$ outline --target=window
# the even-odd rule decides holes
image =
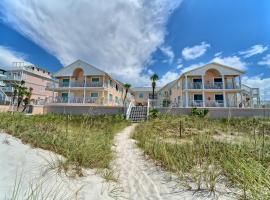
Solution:
[[[98,96],[98,92],[91,92],[91,98],[98,98],[99,94]]]
[[[116,91],[118,91],[118,85],[116,83]]]
[[[193,83],[202,83],[202,79],[194,78],[193,81]]]
[[[115,97],[115,103],[118,103],[119,100],[118,97]]]
[[[113,95],[111,94],[109,94],[109,101],[112,102],[113,100]]]
[[[194,100],[197,101],[202,101],[203,99],[203,98],[202,94],[194,94]]]
[[[63,79],[62,82],[63,87],[68,87],[69,85],[69,79]]]
[[[214,82],[217,83],[222,83],[222,78],[214,78]]]
[[[113,87],[113,81],[111,79],[109,82],[111,87]]]
[[[223,101],[223,95],[221,94],[215,94],[215,100],[218,101]]]
[[[144,93],[139,93],[139,98],[142,99],[144,98]]]
[[[92,80],[93,83],[99,83],[100,81],[99,77],[93,77]]]

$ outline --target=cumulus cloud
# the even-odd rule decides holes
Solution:
[[[250,77],[246,76],[242,78],[242,82],[247,85],[251,87],[258,88],[260,88],[260,95],[262,100],[270,100],[270,78],[263,78],[263,77],[262,73],[261,75],[253,76]]]
[[[244,70],[246,69],[248,64],[246,62],[242,61],[240,57],[236,56],[233,56],[223,57],[220,56],[218,57],[213,58],[210,62],[215,62],[225,65],[232,67],[237,69]]]
[[[173,52],[171,47],[169,46],[161,46],[160,49],[162,53],[168,57],[167,63],[168,62],[170,64],[172,64],[173,61],[175,56],[174,52]]]
[[[219,56],[214,58],[208,62],[201,62],[193,64],[181,70],[183,71],[180,72],[184,73],[190,70],[192,70],[205,65],[208,63],[216,62],[221,64],[225,65],[238,69],[242,70],[246,70],[248,64],[247,63],[242,61],[240,57],[236,56],[232,56],[224,57]]]
[[[15,51],[8,47],[0,45],[0,68],[5,69],[10,69],[8,68],[12,67],[13,62],[24,62],[26,64],[32,64],[28,62],[27,59],[26,55],[23,54],[19,52]]]
[[[169,71],[166,73],[158,80],[157,85],[159,86],[163,86],[172,81],[178,78],[179,78],[180,74],[172,71]]]
[[[267,54],[265,57],[264,56],[262,60],[257,63],[260,65],[264,65],[269,67],[270,69],[270,54]]]
[[[141,75],[151,60],[151,55],[158,47],[164,43],[164,37],[166,33],[166,23],[172,11],[178,7],[182,0],[116,0],[112,1],[102,0],[80,1],[69,0],[63,1],[54,1],[50,0],[42,1],[16,0],[18,1],[2,0],[0,4],[0,8],[5,22],[52,54],[56,56],[64,66],[78,59],[82,59],[112,74],[117,78],[123,81],[128,81],[140,85],[144,84],[149,81],[145,76]]]
[[[201,42],[201,44],[200,45],[196,45],[191,47],[185,47],[182,51],[182,56],[183,56],[185,60],[191,60],[199,57],[205,54],[208,48],[210,48],[210,44],[204,43],[206,42]]]
[[[239,54],[244,56],[244,58],[248,58],[255,55],[260,54],[261,54],[266,51],[268,50],[268,46],[265,46],[258,44],[256,45],[255,45],[244,51],[240,51]]]

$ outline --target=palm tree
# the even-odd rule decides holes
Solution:
[[[25,93],[25,98],[23,100],[24,104],[24,108],[23,108],[22,112],[24,112],[30,103],[32,94],[33,88],[30,87]]]
[[[150,78],[150,79],[152,82],[152,99],[156,98],[155,97],[155,94],[156,82],[159,78],[157,74],[155,72]]]
[[[124,83],[125,92],[124,101],[124,105],[125,103],[125,102],[128,92],[131,87],[131,84],[127,83],[125,85]]]

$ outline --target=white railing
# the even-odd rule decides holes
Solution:
[[[205,107],[224,107],[224,101],[222,100],[209,100],[205,101]]]
[[[132,101],[129,103],[129,104],[126,114],[126,119],[128,120],[129,119],[132,107],[134,107],[134,105]]]

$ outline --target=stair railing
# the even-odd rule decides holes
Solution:
[[[126,114],[126,119],[128,120],[130,117],[131,110],[134,105],[132,101],[129,103],[129,104]]]

